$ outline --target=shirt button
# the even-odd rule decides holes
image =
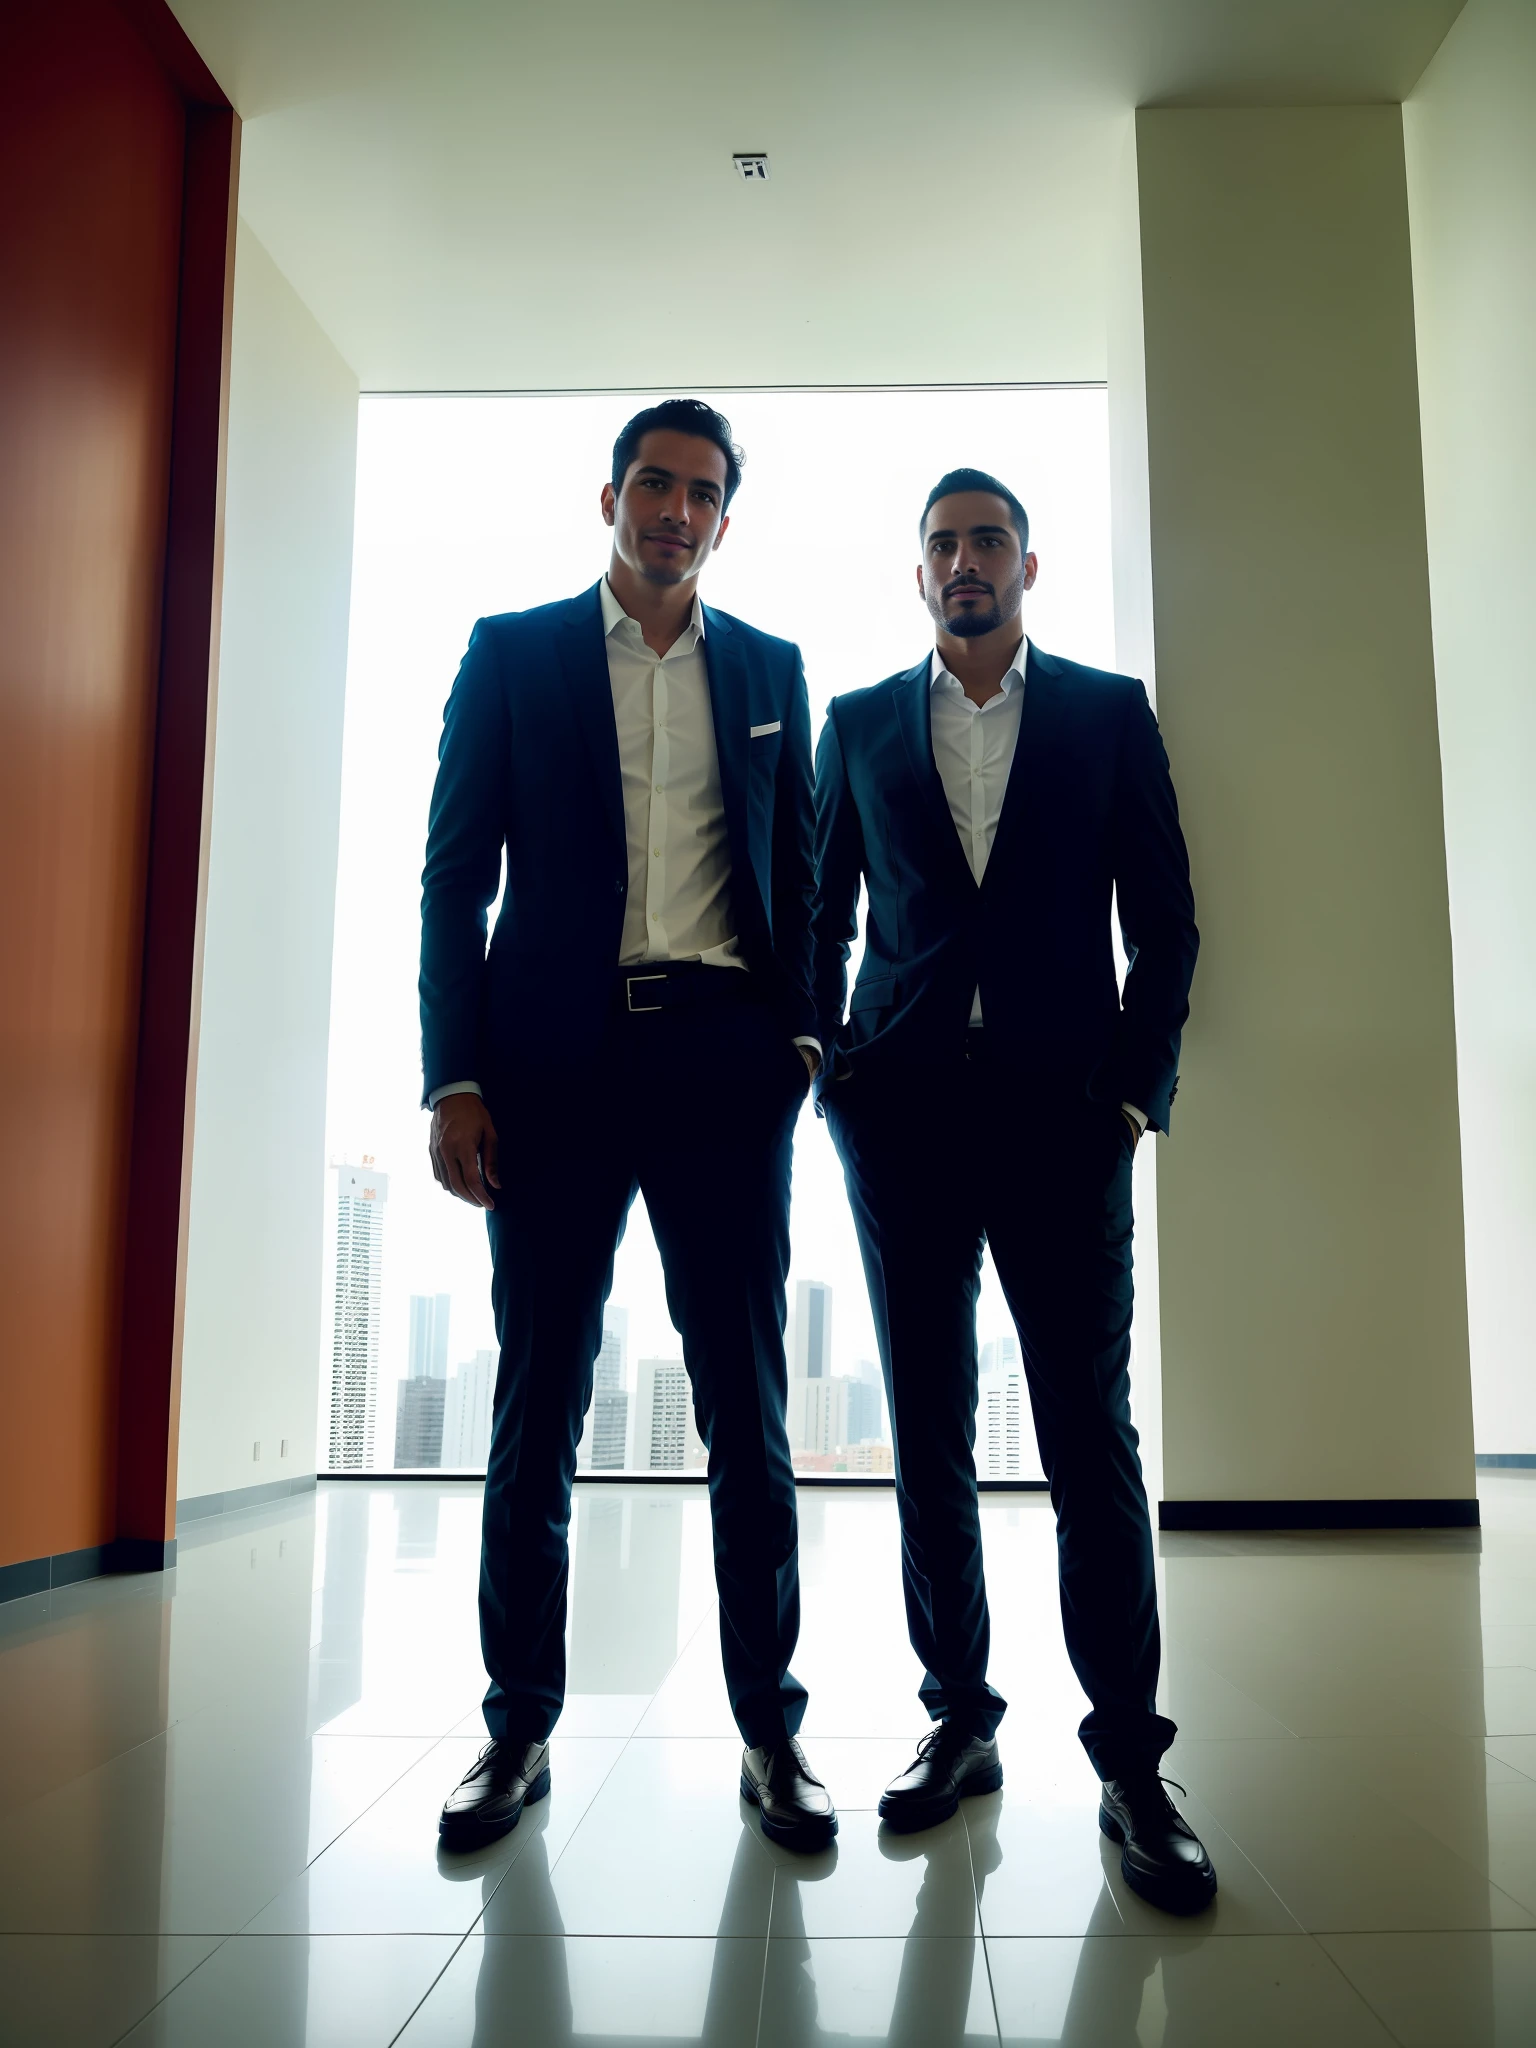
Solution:
[[[660,922],[660,912],[651,912],[651,922]]]
[[[659,845],[658,846],[653,847],[653,856],[658,858],[661,857],[662,849]]]

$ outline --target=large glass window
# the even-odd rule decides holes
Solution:
[[[419,878],[443,704],[475,618],[575,594],[603,573],[609,544],[596,504],[618,427],[649,398],[643,395],[367,397],[362,403],[332,1010],[322,1431],[333,1469],[483,1468],[495,1363],[483,1221],[437,1188],[427,1164],[416,1003]],[[1029,508],[1041,572],[1025,620],[1037,643],[1091,663],[1113,665],[1106,395],[1102,388],[704,393],[728,415],[748,458],[729,533],[703,578],[705,599],[803,647],[815,730],[830,697],[911,665],[931,643],[930,621],[914,589],[918,514],[931,483],[952,465],[974,463],[1007,480]],[[889,1472],[889,1430],[867,1297],[838,1165],[825,1127],[807,1106],[796,1139],[790,1288],[791,1436],[803,1471]],[[581,1462],[591,1469],[703,1469],[681,1359],[642,1202],[637,1201],[621,1248]],[[984,1373],[976,1459],[983,1478],[1035,1477],[1039,1470],[1011,1322],[989,1265],[978,1323]]]

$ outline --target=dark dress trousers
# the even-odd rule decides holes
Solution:
[[[868,1281],[893,1422],[906,1608],[929,1710],[991,1734],[1005,1705],[986,1679],[989,1627],[973,1457],[978,1383],[975,1318],[983,1244],[989,1244],[1019,1336],[1040,1451],[1057,1517],[1062,1612],[1067,1649],[1092,1709],[1079,1731],[1100,1776],[1120,1776],[1157,1760],[1175,1732],[1155,1708],[1159,1647],[1150,1522],[1129,1406],[1133,1136],[1119,1105],[1130,1102],[1166,1131],[1198,942],[1185,848],[1165,752],[1142,684],[1028,649],[1018,741],[991,852],[978,887],[954,824],[930,743],[930,663],[833,701],[818,747],[814,984],[827,1060],[818,1098],[842,1160]],[[864,956],[844,1022],[847,965],[861,880],[867,891]],[[1110,933],[1113,903],[1130,965],[1121,1000]],[[979,987],[983,1028],[968,1028]]]
[[[807,1082],[794,1036],[816,1031],[809,979],[813,806],[807,695],[798,649],[707,607],[703,642],[730,860],[731,911],[746,971],[706,965],[618,967],[629,873],[618,744],[598,588],[574,600],[478,621],[447,705],[424,872],[421,982],[424,1094],[465,1078],[479,1082],[499,1134],[501,1190],[488,1220],[500,1354],[485,1495],[480,1600],[489,1732],[540,1738],[552,1729],[562,1702],[570,1497],[616,1248],[637,1190],[643,1192],[665,1270],[669,1309],[680,1332],[708,1462],[725,1677],[745,1742],[767,1745],[797,1730],[806,1696],[788,1669],[799,1626],[795,1487],[785,1427],[784,1323],[792,1130]],[[487,950],[487,917],[506,858],[505,895]]]

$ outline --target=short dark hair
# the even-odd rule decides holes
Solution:
[[[1019,537],[1021,553],[1028,553],[1029,522],[1026,510],[1014,493],[998,479],[985,471],[971,467],[960,467],[947,472],[931,489],[921,515],[919,527],[920,539],[925,537],[927,517],[934,504],[943,497],[960,492],[984,492],[1000,498],[1008,508],[1011,521]]]
[[[626,422],[613,446],[612,481],[615,492],[621,491],[627,471],[636,458],[641,441],[648,432],[660,430],[679,432],[709,441],[725,455],[726,477],[722,510],[727,509],[740,483],[744,452],[732,439],[730,422],[722,414],[699,399],[673,397],[645,409]]]

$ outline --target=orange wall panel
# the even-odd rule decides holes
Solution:
[[[179,93],[138,34],[103,0],[7,5],[0,40],[0,1381],[7,1421],[0,1435],[0,1564],[109,1542],[115,1530],[118,1349],[135,1063],[177,329],[185,112]]]

